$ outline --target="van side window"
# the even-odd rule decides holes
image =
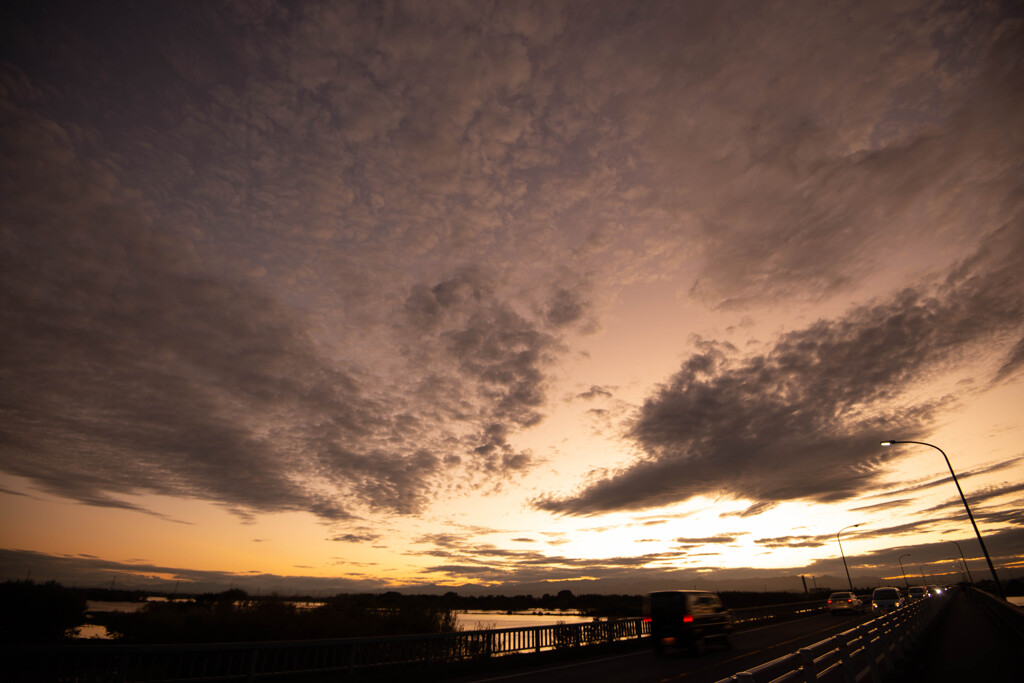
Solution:
[[[709,595],[699,595],[694,596],[693,605],[693,611],[696,613],[705,614],[713,612],[715,606],[713,597]]]

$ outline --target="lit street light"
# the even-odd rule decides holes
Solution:
[[[928,446],[937,450],[943,455],[971,523],[974,529],[984,554],[1000,597],[1005,601],[1006,597],[983,539],[974,519],[965,497],[956,477],[955,473],[948,458],[943,450],[930,443],[915,441],[908,441],[889,440],[880,442],[882,446],[889,446],[895,444],[914,444]]]
[[[902,563],[902,558],[911,556],[910,553],[899,556],[898,560],[901,568],[901,572],[904,579],[905,587],[906,588],[910,587],[909,586],[906,576],[905,570]]]
[[[973,580],[969,571],[969,567],[967,566],[966,561],[964,557],[962,549],[959,544],[959,543],[955,541],[950,541],[957,545],[960,554],[964,569],[966,571],[968,582],[973,585]]]
[[[847,529],[862,526],[858,523],[844,528],[837,532],[837,540],[840,550],[850,589],[851,593],[854,591],[844,553],[841,545],[840,534]]]

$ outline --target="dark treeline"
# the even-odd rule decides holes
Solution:
[[[148,591],[124,589],[102,588],[94,588],[72,588],[72,590],[81,594],[89,601],[132,602],[136,602],[144,600],[153,593]]]
[[[296,604],[299,600],[274,596],[254,598],[236,589],[218,594],[202,594],[189,601],[151,602],[137,612],[108,612],[92,614],[92,621],[103,625],[122,642],[140,643],[211,642],[243,642],[402,635],[458,631],[454,614],[429,601],[407,599],[399,605],[377,600],[375,596],[339,596],[319,600],[316,607],[303,607]]]

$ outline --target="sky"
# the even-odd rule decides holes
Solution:
[[[886,438],[931,443],[948,454],[1002,580],[1024,574],[1024,10],[1016,2],[558,2],[13,2],[2,10],[0,169],[0,567],[4,578],[55,579],[69,584],[295,591],[638,592],[671,586],[755,589],[845,584],[844,555],[853,581],[903,582],[903,575],[959,577],[961,551],[975,579],[987,577],[986,563],[940,451],[918,444],[879,445]]]

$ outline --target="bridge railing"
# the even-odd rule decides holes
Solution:
[[[896,667],[921,640],[935,617],[948,600],[948,595],[914,601],[899,609],[790,654],[721,680],[717,683],[749,683],[798,681],[805,683],[813,681],[851,683],[865,679],[878,683],[895,671]]]

